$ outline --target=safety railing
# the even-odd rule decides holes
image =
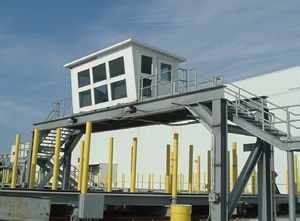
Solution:
[[[288,141],[292,135],[293,137],[293,132],[292,128],[296,129],[296,130],[300,129],[300,114],[297,114],[290,110],[293,108],[300,108],[300,105],[296,105],[281,107],[267,100],[266,97],[258,96],[237,86],[233,84],[223,80],[223,84],[226,86],[225,91],[226,97],[229,101],[229,104],[233,107],[235,111],[235,115],[238,116],[242,113],[246,113],[250,116],[252,116],[256,119],[261,122],[261,128],[264,132],[267,126],[268,127],[274,126],[273,127],[285,133]]]
[[[67,98],[59,101],[54,102],[53,104],[53,108],[52,110],[49,114],[45,120],[46,121],[48,121],[57,119],[72,115],[72,100],[71,98]]]

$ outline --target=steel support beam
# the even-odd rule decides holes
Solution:
[[[240,175],[239,176],[237,181],[230,195],[229,194],[228,202],[229,208],[228,210],[229,220],[240,199],[250,177],[263,151],[263,142],[259,139],[258,139],[246,162]]]
[[[70,187],[70,179],[71,163],[71,153],[67,154],[64,160],[63,175],[63,181],[62,186],[63,190],[68,190]]]
[[[32,130],[31,132],[30,135],[31,133],[29,144],[29,149],[27,158],[26,162],[26,166],[24,182],[26,188],[29,184],[30,176],[30,172],[32,157],[33,143],[33,139],[34,133]]]
[[[264,143],[264,149],[262,154],[258,162],[258,217],[260,221],[269,221],[273,220],[272,203],[272,189],[271,168],[271,145],[265,142]]]
[[[294,179],[295,181],[294,174],[294,156],[293,151],[288,151],[287,154],[288,172],[288,179],[289,197],[289,220],[292,221],[296,221],[296,206],[295,189],[295,184]]]
[[[212,107],[213,125],[214,143],[213,148],[212,179],[213,183],[212,187],[212,191],[210,195],[210,211],[212,221],[228,221],[228,205],[227,170],[227,110],[226,106],[227,104],[225,99],[219,99],[213,100]]]

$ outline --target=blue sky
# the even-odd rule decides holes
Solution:
[[[61,99],[71,97],[70,78],[69,70],[62,68],[64,64],[129,38],[133,38],[176,54],[186,58],[187,62],[182,65],[185,69],[197,67],[200,72],[209,76],[222,75],[229,81],[234,81],[278,70],[300,65],[300,1],[262,1],[258,0],[242,1],[163,0],[135,1],[126,0],[105,1],[89,0],[85,1],[49,0],[26,1],[2,1],[0,5],[0,147],[0,153],[9,152],[11,146],[15,141],[15,135],[20,132],[22,141],[29,140],[29,133],[32,129],[32,123],[43,121],[51,110],[53,102]]]

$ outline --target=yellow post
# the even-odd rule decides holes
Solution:
[[[106,172],[105,176],[104,187],[107,188],[108,186],[108,174]]]
[[[211,152],[209,149],[208,153],[207,158],[208,156],[207,165],[207,177],[208,175],[207,180],[207,192],[210,193],[211,191]]]
[[[170,186],[169,184],[170,188],[170,193],[172,190],[172,188],[173,184],[172,186],[173,178],[173,159],[174,153],[172,150],[171,154],[170,158],[171,156],[170,169]]]
[[[141,189],[143,189],[143,175],[142,173],[141,182]]]
[[[192,185],[193,187],[193,192],[195,192],[197,184],[196,185],[197,179],[197,174],[195,173],[193,173]]]
[[[165,183],[165,187],[166,193],[170,193],[170,144],[168,144],[166,150],[166,170]]]
[[[204,182],[203,187],[203,191],[206,192],[206,172],[204,170],[204,179],[203,184]]]
[[[252,186],[251,190],[252,194],[256,194],[256,174],[255,170],[254,170],[251,177],[251,188]]]
[[[78,183],[77,190],[81,190],[82,180],[83,169],[84,155],[84,141],[81,141],[80,156],[79,170],[78,179]],[[98,181],[98,185],[99,187],[99,183]]]
[[[159,189],[161,189],[161,175],[160,173],[159,184]]]
[[[24,170],[21,170],[20,181],[20,185],[22,185],[23,177]]]
[[[173,172],[172,189],[172,199],[173,197],[172,203],[174,202],[175,204],[177,197],[177,178],[178,162],[178,135],[176,132],[174,135],[174,144],[173,163]]]
[[[3,169],[2,178],[2,183],[6,183],[6,169]]]
[[[232,144],[232,174],[231,172],[232,178],[232,184],[231,188],[232,186],[232,190],[236,182],[237,178],[238,171],[238,167],[237,163],[238,165],[237,154],[237,144],[238,143],[234,142]]]
[[[228,151],[227,154],[227,180],[228,190],[228,194],[230,194],[230,189],[231,191],[230,184],[230,151]]]
[[[125,186],[125,175],[126,174],[122,173],[122,187],[124,190]]]
[[[182,173],[180,173],[179,182],[179,186],[178,184],[179,188],[179,191],[182,191]]]
[[[197,192],[200,193],[200,157],[198,154],[197,159],[197,175],[198,173],[197,180]]]
[[[154,190],[154,173],[152,173],[152,188],[150,189]]]
[[[81,194],[86,194],[87,192],[88,179],[89,163],[90,146],[91,138],[92,126],[92,122],[87,122],[86,125],[85,144],[84,151],[84,155],[83,172],[82,181],[81,190]]]
[[[113,137],[110,137],[109,142],[109,151],[108,168],[108,182],[107,191],[110,192],[112,191],[112,176],[113,160]]]
[[[55,156],[53,168],[53,177],[52,186],[52,190],[57,190],[58,181],[59,165],[59,157],[61,145],[61,129],[57,129],[56,136],[56,141],[55,152]]]
[[[9,178],[10,170],[7,170],[6,177],[6,183],[9,183]]]
[[[190,147],[189,150],[189,170],[188,185],[188,193],[191,194],[192,192],[192,187],[193,171],[193,145],[188,146]]]
[[[247,195],[248,191],[248,186],[246,184],[245,191],[244,191]]]
[[[19,153],[20,139],[20,134],[17,134],[16,137],[15,150],[15,154],[13,168],[12,179],[11,184],[11,188],[15,188],[16,186],[17,173],[18,165],[18,157]]]
[[[148,190],[152,189],[151,188],[151,174],[149,174],[148,183]]]
[[[114,188],[117,188],[117,173],[115,173],[115,177]]]
[[[37,156],[39,141],[39,130],[37,129],[35,129],[34,134],[33,146],[32,157],[31,167],[30,174],[29,189],[33,189],[35,185],[35,178],[36,168],[37,160]]]
[[[135,192],[135,188],[136,176],[136,169],[137,153],[137,138],[135,138],[137,137],[133,138],[132,160],[131,169],[132,167],[131,176],[131,181],[130,192]]]
[[[294,175],[295,179],[294,177],[295,181],[295,194],[298,194],[298,175],[297,160],[297,156],[295,153],[294,158]]]
[[[97,176],[97,185],[99,188],[100,182],[100,173],[98,171]]]

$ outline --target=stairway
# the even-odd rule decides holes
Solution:
[[[268,101],[266,97],[257,96],[237,86],[227,82],[224,89],[224,95],[227,101],[227,112],[228,120],[243,131],[243,134],[247,133],[259,138],[276,147],[282,150],[300,150],[300,138],[297,134],[300,128],[300,114],[289,110],[295,107],[300,107],[300,105],[281,107]],[[211,131],[212,125],[213,123],[211,105],[198,103],[194,104],[185,104],[184,106],[189,110],[192,115],[202,123]],[[216,81],[212,79],[212,84],[216,86]],[[222,79],[221,84],[225,83]]]

